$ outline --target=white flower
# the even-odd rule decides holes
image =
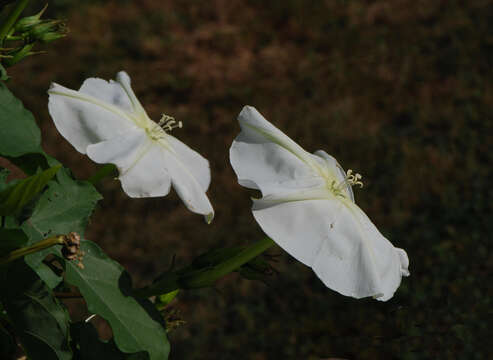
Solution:
[[[320,150],[311,155],[270,123],[253,107],[245,106],[238,118],[242,130],[230,148],[230,160],[240,184],[246,187],[261,190],[263,198],[253,200],[253,215],[266,234],[291,255],[301,262],[311,267],[326,286],[344,295],[360,298],[371,296],[383,301],[390,299],[400,284],[402,276],[408,276],[408,258],[405,251],[394,247],[377,229],[362,210],[355,204],[351,185],[362,185],[359,174],[353,175],[350,169],[346,174],[334,158]]]
[[[172,185],[189,210],[204,215],[208,224],[214,216],[213,209],[205,193],[210,183],[210,170],[208,160],[168,133],[174,128],[182,125],[165,114],[158,124],[150,119],[131,88],[129,76],[124,72],[119,72],[116,77],[116,81],[108,81],[96,78],[90,78],[84,81],[78,92],[53,83],[49,90],[49,111],[59,132],[82,154],[86,154],[96,163],[111,163],[117,166],[123,190],[131,197],[156,197],[168,195]]]

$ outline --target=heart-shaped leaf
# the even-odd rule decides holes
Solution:
[[[132,290],[130,278],[121,265],[108,257],[103,252],[95,243],[86,240],[81,242],[81,248],[84,252],[83,267],[73,262],[66,261],[66,281],[78,287],[86,302],[90,312],[97,314],[106,320],[111,326],[114,336],[114,341],[120,350],[125,353],[148,352],[150,360],[163,360],[168,358],[169,346],[163,320],[153,305],[146,300],[137,300],[131,294]]]
[[[25,109],[21,101],[14,96],[3,83],[0,83],[0,155],[4,156],[15,157],[30,153],[35,153],[42,152],[41,145],[41,136],[40,131],[34,120],[32,113]]]

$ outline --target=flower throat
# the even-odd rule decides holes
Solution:
[[[334,193],[337,196],[341,196],[347,198],[343,191],[345,187],[351,187],[357,185],[359,185],[361,189],[363,186],[363,182],[359,180],[362,179],[362,175],[358,173],[353,174],[353,171],[350,169],[348,169],[345,176],[343,180],[336,184],[336,180],[333,180],[328,187],[330,191]]]

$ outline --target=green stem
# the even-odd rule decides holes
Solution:
[[[146,288],[136,290],[134,294],[139,297],[146,297],[163,294],[180,289],[186,289],[199,288],[209,286],[222,277],[236,270],[253,259],[261,254],[276,243],[267,237],[247,247],[236,255],[220,263],[209,270],[203,271],[182,276],[181,277],[174,273]]]
[[[64,245],[64,235],[59,235],[47,238],[38,242],[33,245],[26,247],[14,250],[4,257],[0,258],[0,265],[4,265],[17,259],[32,253],[38,252],[54,245]]]
[[[101,181],[102,179],[115,173],[116,171],[116,166],[112,164],[105,164],[105,165],[99,168],[95,174],[94,174],[89,178],[86,180],[88,181],[94,185]]]
[[[267,237],[249,246],[236,255],[207,271],[181,279],[181,282],[184,288],[198,288],[208,286],[220,278],[234,271],[261,254],[275,244],[270,238]]]
[[[4,23],[0,25],[0,45],[3,45],[3,42],[5,37],[20,15],[29,2],[29,0],[18,0],[14,8],[7,18]]]
[[[34,43],[30,43],[32,44],[27,44],[23,46],[23,48],[19,51],[17,51],[15,55],[9,58],[6,58],[4,62],[5,67],[9,67],[12,66],[31,54],[33,53],[30,53],[34,45]]]

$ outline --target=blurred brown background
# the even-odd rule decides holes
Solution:
[[[411,278],[405,278],[395,297],[387,303],[346,298],[324,287],[311,271],[278,249],[280,274],[270,279],[268,286],[231,275],[219,282],[216,288],[181,293],[174,305],[187,323],[170,334],[172,348],[171,359],[317,359],[331,357],[354,359],[493,359],[485,343],[491,329],[492,263],[490,224],[493,196],[489,178],[492,162],[493,46],[493,1],[480,0],[460,1],[385,0],[185,1],[91,1],[51,0],[46,16],[66,19],[71,32],[67,38],[44,47],[47,53],[24,61],[10,70],[10,89],[23,100],[42,126],[44,149],[71,168],[78,178],[88,178],[97,167],[77,152],[56,131],[47,112],[47,90],[52,80],[76,90],[87,77],[113,78],[118,70],[127,70],[133,80],[133,88],[151,117],[158,120],[162,111],[184,122],[184,127],[173,134],[210,160],[213,179],[208,193],[217,215],[212,225],[205,225],[202,217],[188,212],[174,193],[164,198],[131,200],[122,192],[118,181],[105,180],[99,188],[104,196],[85,235],[128,269],[137,285],[145,285],[168,267],[174,253],[178,266],[188,264],[194,257],[212,248],[251,243],[264,235],[251,216],[249,193],[238,185],[228,159],[229,145],[240,130],[235,118],[245,103],[255,106],[264,116],[311,152],[322,148],[337,158],[344,168],[352,168],[364,175],[365,189],[356,191],[356,200],[386,237],[409,253]],[[45,4],[32,2],[31,13]]]

